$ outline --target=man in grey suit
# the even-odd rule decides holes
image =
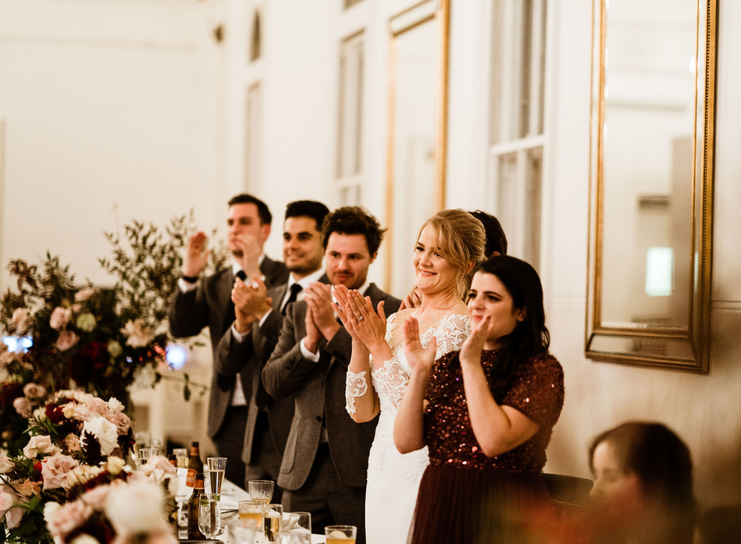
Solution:
[[[289,282],[268,289],[258,275],[245,280],[237,279],[232,290],[236,319],[219,343],[215,357],[215,370],[224,375],[250,375],[247,418],[241,459],[246,463],[245,483],[256,478],[278,480],[281,458],[292,422],[294,404],[292,398],[273,399],[266,393],[260,378],[263,365],[272,352],[278,339],[286,306],[292,302],[301,298],[300,291],[318,278],[326,280],[322,266],[323,249],[320,226],[329,211],[321,202],[299,201],[288,205],[284,222],[283,255],[290,273]],[[275,489],[273,501],[280,501],[280,489]]]
[[[358,526],[357,542],[365,542],[365,517],[364,513],[368,458],[377,420],[362,424],[354,423],[345,410],[345,380],[351,353],[351,337],[337,321],[332,305],[331,286],[315,282],[307,290],[304,300],[288,307],[278,343],[262,373],[263,383],[268,393],[275,398],[294,397],[295,413],[282,461],[278,483],[284,489],[283,506],[287,511],[309,511],[312,515],[313,532],[320,533],[325,526],[333,524],[349,524]],[[344,207],[328,215],[323,226],[326,271],[330,282],[361,290],[376,306],[383,300],[387,314],[395,312],[401,304],[399,300],[381,291],[375,284],[367,282],[368,267],[376,258],[383,232],[376,219],[361,207]]]
[[[169,320],[171,334],[175,337],[188,337],[198,335],[204,327],[208,326],[214,354],[220,340],[234,320],[234,307],[231,301],[231,291],[237,275],[261,276],[268,287],[285,283],[288,277],[288,271],[283,263],[272,260],[263,254],[263,246],[270,233],[272,217],[264,202],[248,194],[240,194],[229,200],[228,217],[228,245],[234,258],[233,265],[205,278],[198,278],[208,262],[207,238],[201,231],[190,238],[184,259],[183,276],[179,281],[179,289],[170,309]],[[228,458],[226,477],[241,486],[244,481],[244,467],[241,456],[247,417],[246,399],[250,398],[251,375],[224,375],[214,370],[210,391],[208,431],[220,455]]]

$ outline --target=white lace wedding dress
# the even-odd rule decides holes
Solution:
[[[398,409],[408,384],[411,368],[405,357],[403,345],[398,345],[393,351],[393,357],[379,369],[375,369],[371,360],[372,383],[380,399],[380,418],[370,452],[366,501],[366,528],[367,544],[406,544],[416,503],[419,482],[428,463],[427,448],[403,455],[398,452],[393,441],[394,423]],[[422,334],[421,343],[426,348],[434,335],[437,340],[436,359],[451,351],[459,350],[470,333],[469,321],[466,315],[450,314]],[[362,395],[367,389],[365,371],[357,374],[347,371],[347,409],[352,415],[355,409],[354,397]],[[396,324],[397,313],[388,318],[385,338],[390,347]]]

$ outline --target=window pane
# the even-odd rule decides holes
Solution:
[[[350,175],[361,173],[363,80],[364,48],[364,38],[362,34],[341,42],[339,109],[337,176],[341,178]]]

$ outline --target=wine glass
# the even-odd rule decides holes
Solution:
[[[145,465],[152,457],[156,456],[158,452],[157,448],[149,448],[143,447],[138,449],[138,455],[140,466]]]
[[[281,504],[270,504],[267,508],[264,520],[264,532],[267,541],[271,543],[276,541],[277,535],[281,530],[282,526],[283,509]]]
[[[357,527],[350,525],[333,525],[325,527],[326,544],[355,544],[356,540]]]
[[[208,457],[207,461],[211,491],[213,493],[221,493],[221,489],[225,474],[225,470],[227,462],[227,457]]]
[[[198,522],[200,531],[208,538],[211,539],[221,534],[222,527],[220,495],[215,493],[203,493],[199,495],[199,517]]]

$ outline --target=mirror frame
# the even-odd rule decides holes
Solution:
[[[396,84],[396,50],[398,37],[431,20],[438,19],[439,23],[438,34],[438,75],[436,109],[436,125],[434,190],[434,207],[436,212],[444,208],[445,198],[447,146],[448,87],[449,65],[449,32],[450,4],[449,0],[424,0],[392,16],[388,22],[389,35],[388,110],[388,120],[386,190],[386,221],[387,233],[385,242],[384,285],[387,290],[391,286],[394,239],[394,172]]]
[[[592,87],[590,121],[590,160],[589,229],[585,355],[594,360],[707,372],[709,368],[713,204],[715,105],[717,0],[696,0],[697,14],[695,93],[695,131],[693,135],[694,158],[692,180],[691,247],[690,282],[688,286],[689,312],[689,329],[635,328],[608,327],[602,324],[601,294],[602,290],[604,182],[603,161],[604,154],[605,84],[605,54],[607,23],[605,12],[605,0],[593,0],[592,59]],[[601,350],[594,345],[598,341],[616,337],[627,339],[650,339],[685,343],[692,355],[692,359],[655,355],[642,355],[626,352]]]

